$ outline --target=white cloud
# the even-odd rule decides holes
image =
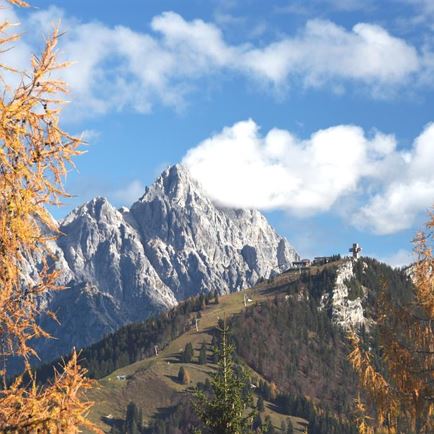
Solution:
[[[83,142],[88,143],[93,143],[99,139],[101,135],[101,134],[99,131],[91,129],[87,129],[87,130],[82,131],[80,135],[79,135],[83,141]]]
[[[390,180],[381,191],[374,195],[366,205],[362,207],[358,216],[355,221],[360,227],[368,227],[381,234],[393,233],[411,227],[417,214],[434,204],[434,124],[429,124],[415,141],[412,150],[406,154],[402,154],[401,164],[391,166],[394,170],[394,179]]]
[[[222,33],[218,27],[210,23],[207,23],[200,19],[197,19],[189,22],[175,12],[165,12],[153,18],[151,25],[154,31],[159,32],[162,36],[164,46],[170,49],[173,54],[175,51],[182,61],[179,66],[184,72],[193,72],[215,66],[223,67],[234,62],[237,49],[227,45],[224,41]],[[199,62],[191,65],[191,61]]]
[[[434,124],[427,126],[425,130],[416,140],[411,150],[405,153],[397,149],[395,137],[377,132],[369,138],[359,126],[341,125],[318,131],[306,139],[299,139],[287,130],[273,129],[263,136],[254,121],[250,120],[236,123],[200,143],[185,155],[183,162],[212,198],[221,205],[235,207],[269,209],[283,209],[298,215],[307,215],[331,210],[342,200],[356,204],[345,213],[354,225],[382,234],[391,233],[410,227],[418,213],[427,208],[434,202],[434,140]]]
[[[434,203],[434,179],[430,181],[426,182],[411,179],[406,182],[398,181],[387,187],[380,193],[376,195],[362,208],[355,219],[355,223],[362,228],[369,228],[378,234],[391,234],[409,228],[413,223],[417,214],[426,209]]]
[[[380,257],[379,260],[388,264],[393,267],[400,267],[407,266],[414,262],[415,258],[413,252],[409,251],[405,249],[400,249],[392,254],[388,256],[384,257]],[[367,255],[375,257],[378,255]]]
[[[286,130],[272,129],[264,137],[259,133],[259,129],[253,120],[236,123],[201,143],[187,154],[183,161],[188,166],[194,177],[198,178],[210,195],[217,201],[226,205],[267,209],[282,208],[298,213],[313,213],[329,210],[339,197],[356,190],[357,182],[366,170],[367,151],[371,144],[360,128],[353,126],[337,126],[316,132],[308,140],[300,140]],[[375,143],[376,136],[371,143]]]
[[[24,31],[28,28],[40,28],[42,33],[48,34],[53,24],[62,18],[62,30],[67,31],[60,41],[61,58],[78,61],[61,75],[71,84],[76,116],[89,116],[127,108],[146,113],[157,103],[179,108],[185,104],[186,96],[199,86],[197,80],[215,78],[216,74],[230,74],[261,82],[279,90],[301,85],[307,87],[327,86],[344,92],[348,83],[357,83],[364,86],[374,94],[385,94],[410,82],[422,70],[421,56],[416,49],[404,40],[393,36],[380,26],[366,23],[358,23],[350,30],[325,20],[311,20],[294,35],[282,37],[265,45],[255,45],[247,42],[235,45],[227,42],[221,29],[216,24],[197,19],[189,21],[174,12],[165,12],[152,19],[150,33],[136,31],[124,26],[111,27],[99,22],[83,22],[65,15],[61,9],[51,7],[45,10],[30,13],[23,22]],[[43,35],[31,31],[20,45],[18,61],[35,48],[36,41]]]
[[[254,72],[265,77],[274,82],[281,83],[292,77],[303,77],[303,83],[307,86],[319,86],[337,80],[354,80],[362,83],[369,84],[375,88],[403,82],[419,69],[419,61],[417,51],[402,40],[392,36],[380,26],[364,23],[357,24],[349,31],[329,21],[319,20],[309,20],[300,34],[293,38],[287,38],[259,49],[252,49],[245,53],[245,64]]]

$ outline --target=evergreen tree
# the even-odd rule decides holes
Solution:
[[[140,425],[140,428],[143,429],[143,415],[142,408],[139,408],[138,411],[138,421]]]
[[[294,434],[294,430],[293,425],[291,419],[288,419],[287,424],[287,429],[286,433],[289,434]]]
[[[182,355],[182,362],[187,363],[191,363],[193,356],[194,351],[191,342],[190,342],[186,344],[186,345]]]
[[[153,433],[156,434],[166,434],[166,426],[163,420],[157,420],[154,425],[153,428]]]
[[[277,395],[277,388],[275,384],[273,383],[268,383],[264,382],[263,388],[263,392],[264,396],[267,401],[273,401],[276,399]]]
[[[205,343],[202,343],[202,347],[201,345],[198,361],[199,359],[199,364],[204,365],[207,363],[206,345]]]
[[[184,384],[185,385],[190,383],[190,377],[188,371],[183,367],[182,366],[179,370],[178,375],[178,380],[180,384]]]
[[[263,425],[262,421],[261,416],[258,412],[254,417],[253,422],[253,429],[256,431],[258,431],[262,429],[262,425]]]
[[[219,304],[219,297],[218,292],[216,289],[214,292],[214,302],[215,304]]]
[[[262,397],[261,396],[258,398],[257,405],[257,410],[260,412],[264,412],[265,410],[264,401]]]
[[[211,381],[212,395],[208,396],[201,390],[196,391],[195,411],[210,433],[229,434],[240,434],[251,429],[253,421],[254,411],[246,411],[249,406],[251,409],[252,401],[251,397],[243,399],[243,390],[246,380],[235,374],[234,364],[232,356],[234,349],[228,340],[228,329],[225,322],[219,330],[221,334],[220,344],[218,348],[218,368],[216,373],[211,374]]]
[[[201,293],[198,300],[199,305],[199,309],[201,310],[205,309],[206,305],[205,299],[205,295],[202,293]]]
[[[210,304],[211,299],[211,295],[208,291],[205,297],[205,304],[208,305]]]
[[[125,434],[140,434],[142,427],[142,422],[141,413],[134,402],[130,402],[127,407],[126,417],[125,424]]]
[[[219,344],[217,339],[216,336],[212,336],[211,344],[212,352],[211,359],[212,363],[217,363],[218,361],[218,346]]]
[[[263,428],[263,432],[266,434],[275,434],[275,430],[270,417],[268,414],[265,419],[265,423]]]
[[[207,377],[205,381],[204,386],[205,390],[211,390],[211,383],[208,377]]]

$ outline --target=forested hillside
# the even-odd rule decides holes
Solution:
[[[340,415],[349,415],[356,386],[355,376],[346,358],[349,351],[343,331],[330,322],[326,312],[319,310],[315,299],[297,301],[293,298],[276,297],[249,308],[232,320],[231,325],[238,353],[245,362],[270,382],[275,382],[279,390],[295,397],[308,397],[323,410],[332,411]]]
[[[212,349],[217,343],[216,322],[223,314],[227,315],[231,331],[231,338],[236,348],[236,363],[248,369],[258,413],[257,426],[269,426],[267,433],[293,429],[294,433],[302,432],[302,420],[308,421],[307,432],[311,434],[328,434],[355,433],[354,416],[354,399],[358,392],[358,381],[348,362],[349,346],[346,329],[334,322],[333,310],[336,306],[324,304],[324,298],[333,298],[337,276],[346,261],[338,261],[329,265],[284,273],[261,283],[249,292],[247,297],[240,293],[219,298],[216,294],[191,298],[170,311],[138,324],[129,325],[82,352],[81,359],[93,378],[102,378],[103,392],[100,405],[116,410],[117,418],[104,419],[115,433],[125,433],[125,421],[134,419],[140,433],[190,433],[199,423],[194,413],[191,401],[196,384],[210,394],[207,377],[216,367]],[[347,300],[361,299],[365,315],[370,316],[379,287],[386,284],[393,287],[400,300],[408,295],[411,284],[406,272],[393,269],[374,260],[364,258],[354,263],[352,277],[346,283],[348,290]],[[374,353],[378,351],[374,328],[362,331],[369,337]],[[44,367],[38,374],[40,379],[49,377],[52,367]],[[152,397],[164,403],[153,410]],[[159,396],[147,396],[154,387]],[[124,402],[122,409],[109,403]],[[125,375],[124,382],[115,379]]]
[[[171,341],[183,333],[191,329],[194,323],[194,319],[200,317],[200,312],[205,306],[218,300],[217,294],[208,294],[189,298],[168,312],[164,312],[141,323],[128,325],[109,335],[97,343],[80,351],[80,364],[87,369],[89,377],[97,379],[101,378],[120,368],[153,355],[156,349],[162,349]],[[40,382],[44,382],[53,376],[54,370],[64,359],[40,367],[37,371],[37,377]]]

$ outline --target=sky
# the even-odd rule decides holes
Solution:
[[[44,39],[60,19],[63,34],[59,46],[59,58],[76,62],[59,76],[70,84],[69,103],[63,113],[62,124],[68,132],[82,135],[89,144],[66,179],[66,189],[73,195],[62,208],[51,210],[58,220],[77,205],[95,196],[105,196],[117,207],[135,202],[166,166],[182,162],[218,205],[261,209],[278,232],[286,237],[304,257],[340,253],[345,255],[353,241],[361,243],[364,253],[399,267],[411,262],[411,240],[426,220],[426,212],[434,201],[434,0],[306,0],[302,1],[252,0],[126,0],[122,2],[95,0],[32,0],[32,8],[0,10],[11,22],[20,22],[23,36],[13,49],[0,55],[0,61],[26,69],[31,53],[40,52]]]

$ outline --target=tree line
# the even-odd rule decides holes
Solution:
[[[80,364],[87,369],[89,377],[97,379],[107,376],[114,371],[137,361],[154,355],[156,346],[161,350],[179,336],[194,327],[196,318],[200,317],[200,313],[209,303],[219,303],[218,292],[211,294],[202,294],[187,299],[171,310],[163,312],[140,323],[130,324],[107,336],[93,345],[82,350],[80,354]],[[39,382],[44,383],[53,377],[55,371],[62,362],[60,359],[52,363],[41,366],[36,371],[36,376]]]

